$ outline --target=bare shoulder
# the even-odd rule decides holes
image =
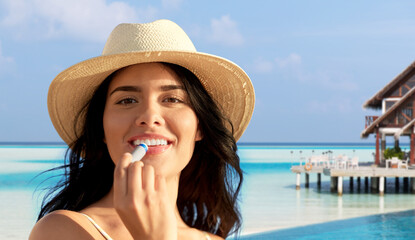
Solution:
[[[201,240],[221,240],[225,239],[217,235],[194,228],[187,227],[185,228],[179,228],[178,237],[178,239],[183,240],[196,240],[194,239]]]
[[[211,240],[223,240],[225,239],[217,235],[211,233],[207,233]]]
[[[29,237],[30,240],[45,239],[43,240],[52,239],[94,239],[93,232],[93,227],[91,230],[89,227],[90,225],[88,220],[82,215],[76,212],[65,210],[58,210],[48,214],[38,221],[33,228]]]

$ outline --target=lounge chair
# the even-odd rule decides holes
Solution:
[[[318,166],[319,160],[319,156],[312,156],[308,158],[308,163],[309,163],[313,166]]]
[[[327,155],[322,155],[324,156],[320,156],[318,160],[318,161],[320,165],[321,166],[326,167],[330,167],[330,166],[329,156]]]
[[[389,163],[392,167],[392,165],[399,165],[401,161],[400,159],[396,157],[392,157],[391,159],[388,159],[384,162],[386,162],[386,168],[389,168]]]
[[[347,168],[348,157],[345,155],[341,155],[337,157],[337,162],[336,164],[338,169]]]
[[[402,168],[408,169],[408,161],[409,163],[408,159],[406,160],[400,160],[398,163],[398,167],[399,169]]]
[[[355,157],[351,158],[349,162],[348,163],[348,168],[352,168],[359,169],[359,159],[356,155]]]

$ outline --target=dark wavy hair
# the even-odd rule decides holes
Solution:
[[[177,205],[182,218],[189,226],[218,235],[225,238],[234,233],[238,234],[241,226],[241,217],[238,205],[238,197],[243,179],[243,173],[240,166],[236,142],[233,136],[232,122],[223,115],[221,110],[194,74],[185,68],[171,63],[161,63],[176,73],[187,91],[191,105],[199,121],[199,127],[204,138],[196,143],[193,155],[189,163],[183,170],[180,175]],[[84,126],[81,134],[77,134],[77,140],[71,145],[66,154],[66,163],[57,169],[65,169],[63,180],[50,190],[43,200],[38,220],[50,212],[60,209],[79,211],[102,198],[109,192],[113,184],[114,164],[104,143],[103,116],[108,88],[111,81],[121,69],[108,76],[96,90],[93,96],[77,116],[77,121],[84,120]]]

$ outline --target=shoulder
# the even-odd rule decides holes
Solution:
[[[50,239],[94,239],[92,228],[88,227],[91,225],[86,217],[77,212],[65,210],[58,210],[48,214],[38,221],[33,228],[31,233],[29,237],[30,240],[45,239],[45,240]]]
[[[178,237],[178,239],[185,240],[201,239],[206,240],[221,240],[225,239],[217,235],[194,228],[186,227],[188,228],[179,228]]]
[[[213,233],[207,233],[206,231],[205,235],[206,234],[210,237],[208,238],[206,237],[207,240],[209,239],[210,240],[223,240],[225,239],[217,235],[211,234]]]

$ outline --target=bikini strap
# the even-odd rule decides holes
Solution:
[[[92,218],[87,215],[83,213],[79,213],[85,216],[94,226],[106,240],[112,240],[112,238],[97,224]]]
[[[97,224],[92,218],[87,215],[83,213],[79,213],[85,216],[94,226],[101,234],[106,240],[112,240],[112,238]],[[203,232],[205,236],[206,240],[211,240],[211,238],[207,232]]]

